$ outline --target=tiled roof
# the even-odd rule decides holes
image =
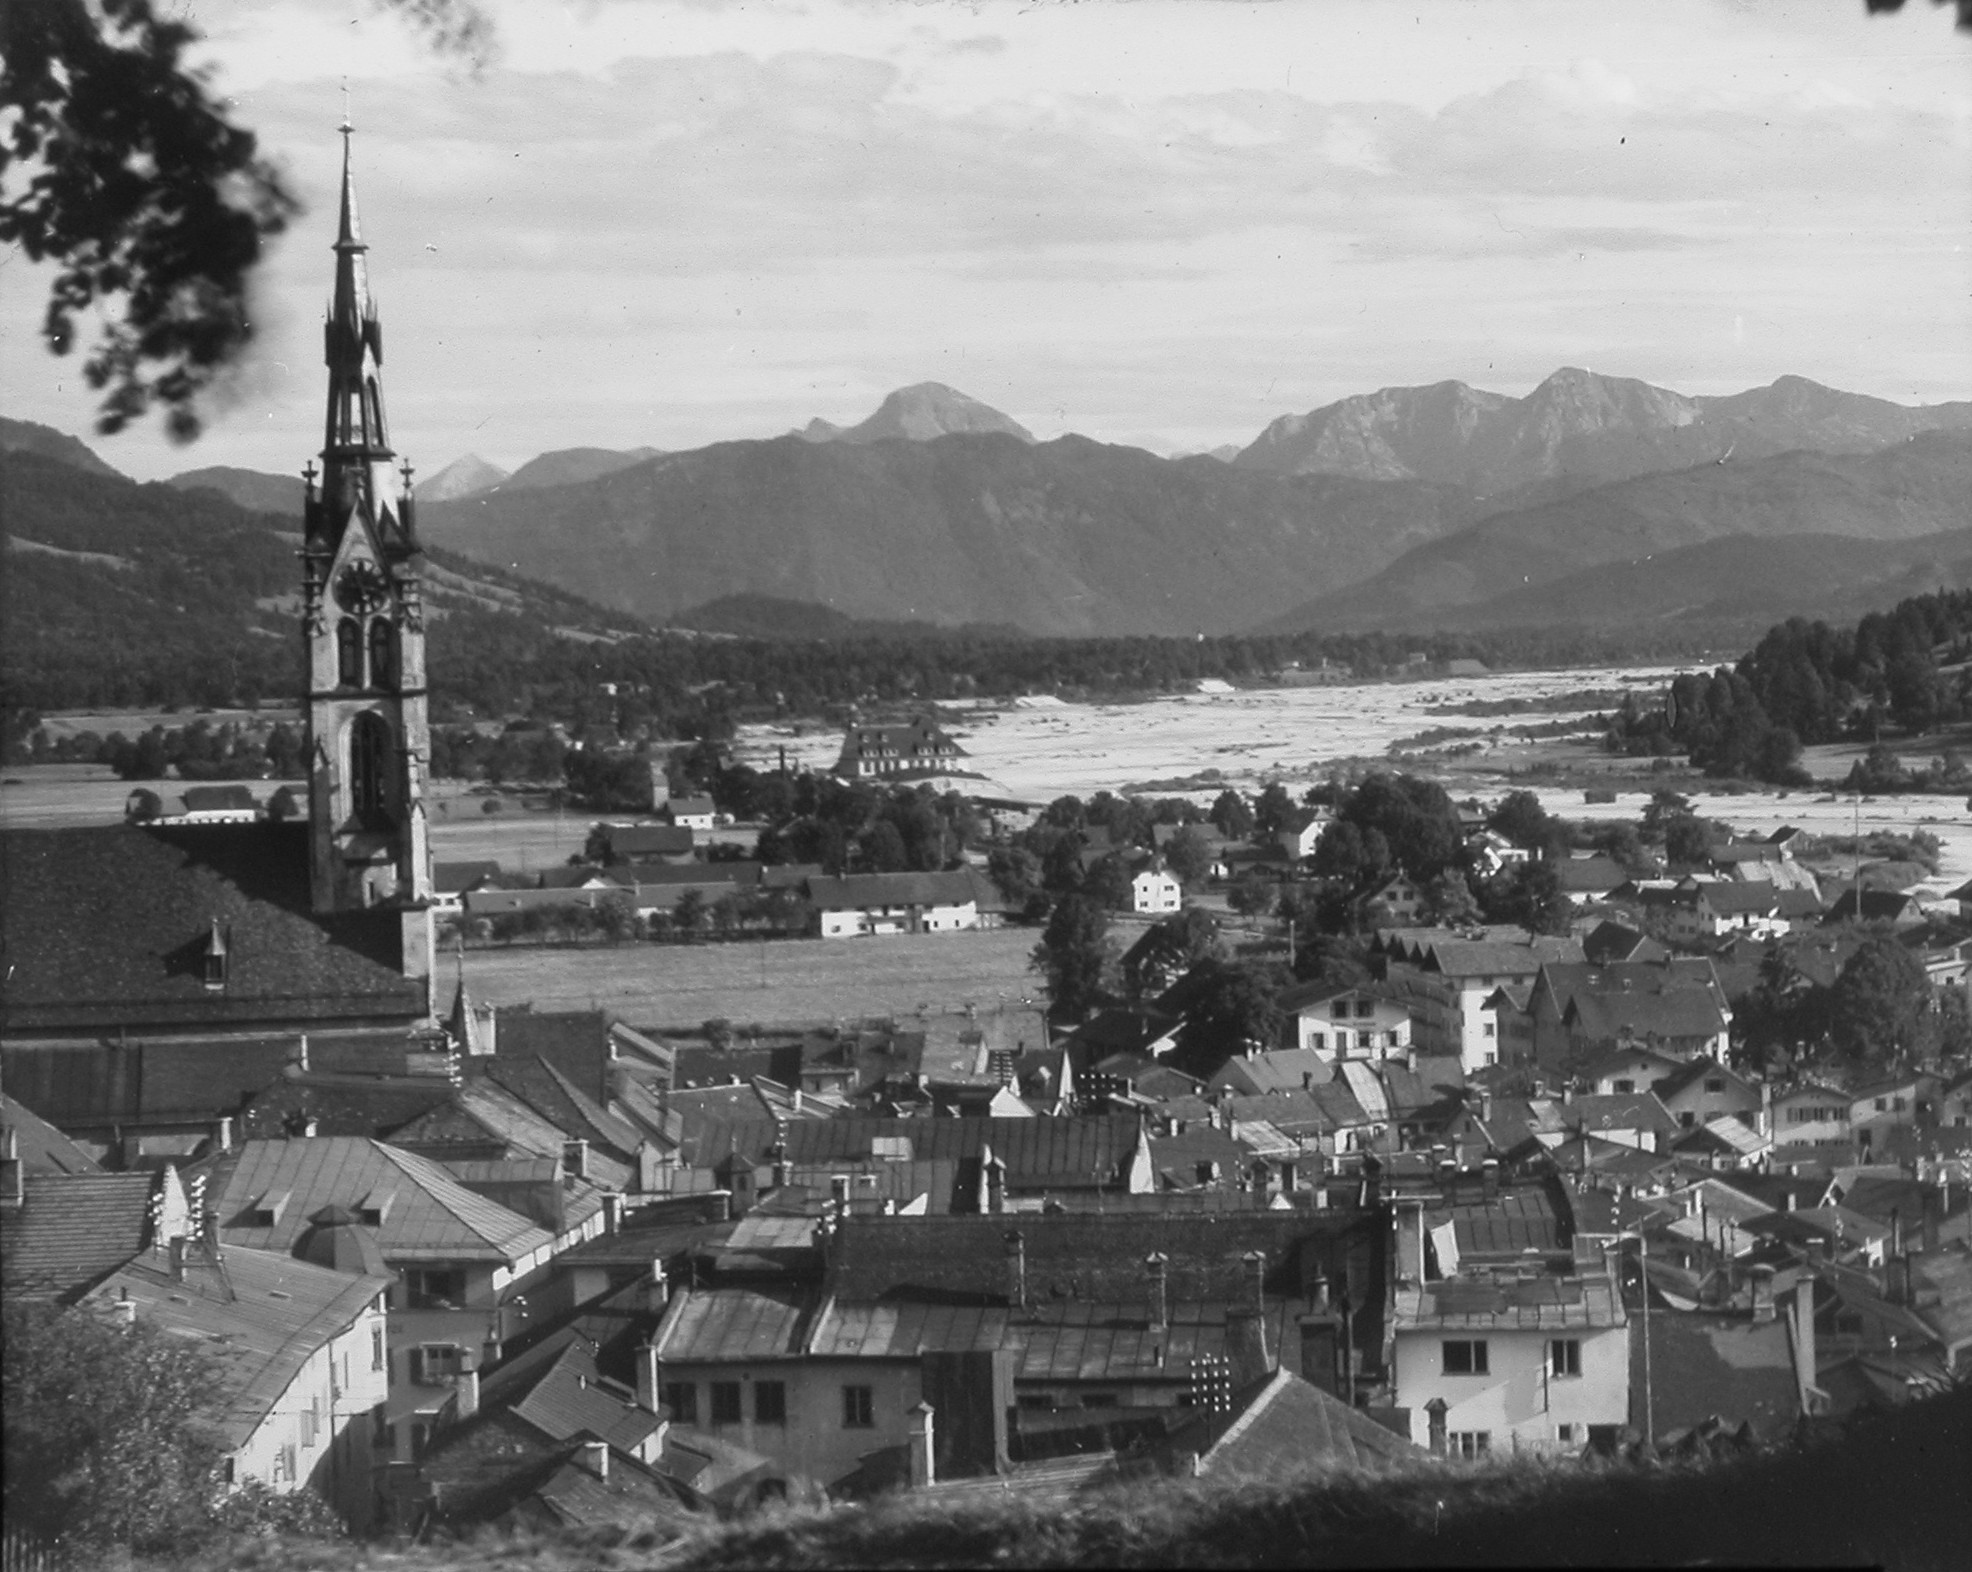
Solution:
[[[918,1119],[850,1115],[826,1120],[796,1120],[784,1127],[788,1161],[802,1166],[868,1159],[874,1154],[874,1142],[883,1138],[908,1140],[910,1153],[917,1160],[977,1161],[988,1147],[1006,1166],[1006,1183],[1013,1189],[1111,1187],[1138,1140],[1138,1121],[1128,1114],[1053,1118],[992,1118],[974,1117]],[[706,1126],[694,1162],[699,1167],[714,1166],[734,1152],[758,1164],[777,1138],[777,1126],[768,1121]]]
[[[1269,1292],[1300,1293],[1304,1266],[1317,1265],[1333,1282],[1346,1272],[1374,1294],[1378,1280],[1368,1256],[1373,1228],[1348,1211],[1281,1211],[1214,1208],[1178,1209],[1162,1203],[1156,1210],[1083,1211],[914,1218],[853,1218],[842,1223],[830,1242],[826,1285],[841,1301],[974,1296],[981,1302],[1005,1301],[1012,1278],[1007,1234],[1020,1233],[1030,1299],[1035,1303],[1141,1301],[1148,1293],[1145,1260],[1154,1251],[1168,1256],[1168,1286],[1173,1298],[1234,1300],[1250,1292],[1250,1270],[1242,1257],[1253,1250],[1263,1253]]]
[[[544,1059],[529,1061],[504,1056],[467,1061],[473,1078],[490,1081],[564,1132],[567,1139],[583,1139],[600,1143],[625,1160],[634,1155],[642,1140],[640,1133],[626,1121],[602,1108]]]
[[[310,1357],[357,1321],[367,1306],[388,1290],[393,1279],[329,1270],[278,1253],[227,1247],[216,1266],[198,1253],[181,1281],[165,1265],[136,1260],[113,1274],[87,1297],[98,1305],[126,1298],[136,1302],[139,1321],[188,1340],[217,1366],[220,1441],[228,1450],[243,1445],[270,1414]]]
[[[426,987],[401,975],[402,944],[397,913],[385,910],[317,916],[310,910],[306,824],[265,823],[176,829],[120,825],[68,830],[0,832],[0,861],[8,893],[0,917],[9,964],[0,1011],[8,1030],[144,1027],[206,1023],[414,1018],[426,1010]],[[216,920],[228,939],[226,986],[215,992],[204,985],[204,949]]]
[[[494,1036],[494,1052],[498,1059],[545,1060],[573,1082],[589,1098],[600,1103],[609,1096],[610,1018],[604,1011],[539,1012],[530,1008],[500,1011]]]
[[[575,1335],[526,1392],[513,1401],[512,1412],[557,1442],[587,1434],[625,1452],[634,1452],[664,1423],[659,1415],[639,1406],[631,1395],[601,1382],[596,1366],[594,1345]]]
[[[439,1164],[372,1140],[347,1137],[320,1137],[312,1139],[248,1141],[216,1170],[212,1192],[226,1242],[247,1247],[289,1252],[319,1210],[332,1204],[383,1212],[374,1230],[383,1255],[393,1262],[470,1260],[512,1262],[552,1241],[544,1230],[508,1208],[471,1192]],[[273,1224],[250,1221],[255,1209],[282,1195],[288,1198]]]
[[[902,872],[813,877],[806,882],[809,902],[824,911],[906,906],[962,906],[974,899],[974,886],[966,871],[945,872]]]
[[[1630,1129],[1667,1134],[1675,1133],[1681,1127],[1653,1092],[1592,1094],[1577,1096],[1562,1105],[1562,1117],[1569,1127],[1591,1133],[1612,1129]]]
[[[387,1136],[444,1100],[451,1090],[448,1080],[434,1076],[400,1076],[388,1078],[309,1074],[282,1077],[242,1108],[239,1132],[243,1138],[273,1137],[300,1132],[303,1121],[314,1120],[318,1135]]]
[[[25,1174],[91,1174],[103,1172],[101,1165],[54,1126],[11,1097],[0,1092],[0,1127],[12,1136],[14,1156]]]
[[[1345,1401],[1281,1368],[1246,1403],[1199,1457],[1198,1476],[1237,1484],[1298,1480],[1311,1469],[1337,1467],[1350,1470],[1422,1462],[1428,1454]]]
[[[1483,937],[1465,937],[1466,930],[1430,929],[1379,930],[1374,948],[1394,961],[1409,962],[1450,977],[1533,975],[1542,965],[1581,961],[1581,945],[1573,939],[1536,935],[1508,926],[1495,926],[1479,930]]]
[[[152,1196],[160,1182],[157,1174],[143,1173],[24,1174],[22,1205],[0,1208],[0,1268],[8,1295],[63,1296],[83,1290],[150,1244],[149,1216]]]
[[[1762,1441],[1784,1440],[1800,1414],[1787,1316],[1766,1323],[1702,1311],[1653,1315],[1639,1320],[1631,1338],[1631,1387],[1639,1419],[1645,1390],[1643,1328],[1648,1327],[1652,1416],[1660,1438],[1715,1416],[1732,1426],[1749,1422]]]
[[[501,865],[495,860],[433,862],[433,888],[440,893],[454,893],[463,891],[482,880],[496,878],[502,873]]]
[[[1330,1081],[1333,1075],[1333,1066],[1314,1050],[1276,1050],[1231,1058],[1212,1078],[1210,1085],[1231,1087],[1243,1093],[1258,1094]]]

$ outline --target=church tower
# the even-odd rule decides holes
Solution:
[[[368,282],[351,172],[350,126],[346,123],[333,296],[324,330],[329,395],[319,483],[312,463],[305,472],[304,588],[312,905],[318,914],[391,907],[403,914],[405,974],[431,978],[431,873],[425,792],[430,753],[421,585],[422,553],[416,537],[409,463],[394,477],[381,386],[382,334]]]

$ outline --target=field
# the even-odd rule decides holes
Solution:
[[[1040,979],[1026,964],[1039,935],[1032,929],[1012,928],[961,933],[694,945],[629,944],[617,947],[484,949],[465,952],[467,988],[479,1003],[533,1003],[541,1010],[607,1009],[635,1026],[690,1026],[721,1016],[741,1025],[814,1024],[917,1012],[921,1005],[937,1010],[1027,1003],[1038,996]],[[455,962],[441,962],[446,995]]]

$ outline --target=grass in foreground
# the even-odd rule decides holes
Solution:
[[[1656,1466],[1507,1462],[1476,1468],[1425,1467],[1399,1475],[1330,1474],[1289,1484],[1234,1487],[1162,1480],[1092,1494],[1058,1510],[1010,1497],[955,1507],[901,1495],[861,1508],[781,1513],[708,1528],[672,1545],[632,1536],[483,1536],[471,1542],[406,1549],[262,1542],[198,1564],[240,1572],[325,1572],[346,1567],[399,1572],[707,1572],[716,1569],[1106,1567],[1672,1566],[1702,1563],[1775,1566],[1880,1565],[1902,1572],[1954,1572],[1972,1558],[1972,1389],[1944,1399],[1856,1422],[1840,1437],[1718,1463]]]

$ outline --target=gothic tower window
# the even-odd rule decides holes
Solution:
[[[361,628],[356,618],[344,617],[339,620],[337,629],[338,685],[345,687],[359,687],[363,685],[363,657]]]
[[[365,712],[355,718],[350,731],[350,782],[352,815],[364,828],[386,828],[391,824],[389,782],[390,736],[388,727],[382,717],[373,712]]]
[[[388,687],[395,681],[395,651],[394,628],[388,618],[378,617],[370,622],[368,633],[369,672],[371,686]]]

